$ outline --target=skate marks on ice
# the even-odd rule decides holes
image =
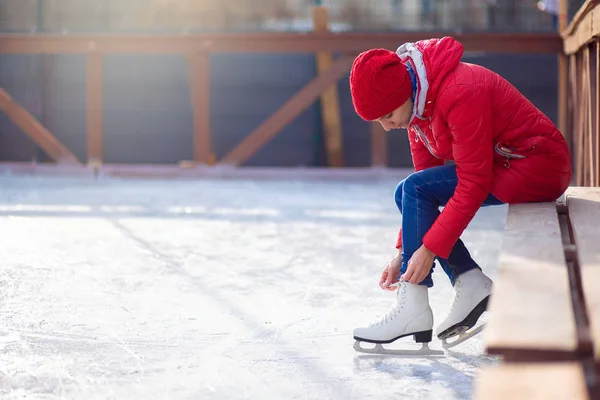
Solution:
[[[389,345],[372,345],[365,349],[356,349],[357,353],[354,357],[354,373],[369,379],[378,379],[382,382],[389,382],[391,378],[400,398],[472,399],[473,383],[479,370],[484,367],[496,365],[502,361],[499,357],[490,357],[478,351],[474,351],[473,347],[479,347],[476,342],[473,346],[458,346],[459,351],[449,348],[444,348],[442,341],[435,340],[418,348],[421,344],[406,342],[396,342],[392,344],[394,348]],[[354,344],[364,348],[365,343]],[[443,350],[439,349],[440,343]]]
[[[18,346],[32,348],[36,348],[36,354],[40,355],[66,353],[90,354],[96,351],[108,351],[116,348],[131,352],[131,348],[178,348],[178,344],[163,341],[141,340],[122,340],[117,337],[112,339],[109,337],[96,337],[81,335],[70,334],[62,332],[56,333],[51,332],[31,331],[22,330],[24,331],[0,331],[0,352],[12,346]],[[208,334],[199,335],[198,342],[191,348],[194,350],[199,350],[215,342],[226,334]]]
[[[360,266],[382,258],[375,245],[355,245],[367,235],[371,243],[384,242],[390,228],[366,223],[353,229],[354,239],[346,232],[326,242],[320,231],[344,230],[340,223],[322,219],[323,224],[300,224],[304,231],[289,228],[303,218],[255,218],[269,237],[260,243],[248,235],[257,231],[251,217],[208,219],[208,227],[200,217],[184,219],[146,219],[130,213],[96,216],[85,240],[99,242],[120,259],[112,264],[108,255],[85,269],[56,257],[47,280],[40,272],[51,260],[8,262],[14,265],[3,285],[0,271],[0,290],[8,294],[13,321],[0,311],[0,349],[0,387],[23,394],[36,393],[49,400],[60,398],[163,398],[317,398],[342,399],[377,398],[391,394],[395,398],[413,399],[417,397],[448,399],[468,399],[476,369],[487,361],[480,351],[479,338],[456,347],[460,352],[445,350],[442,355],[411,355],[393,354],[404,347],[418,351],[419,344],[399,342],[391,347],[392,354],[358,353],[352,347],[352,326],[347,310],[360,307],[363,299],[356,299],[357,285],[371,285],[371,270]],[[100,325],[94,318],[85,318],[87,328],[79,327],[79,314],[67,314],[68,309],[56,311],[52,320],[46,314],[56,303],[38,303],[38,282],[45,282],[43,295],[51,293],[56,274],[62,273],[59,281],[69,282],[70,263],[80,285],[103,284],[106,304],[112,307]],[[248,232],[246,245],[259,245],[255,253],[292,243],[301,243],[282,255],[270,254],[268,268],[251,258],[251,274],[236,263],[234,291],[209,272],[230,259],[220,257],[220,251],[196,251],[199,241],[206,240],[205,248],[219,246],[222,239],[236,246],[239,242],[215,231],[208,235],[197,233],[216,226],[224,232]],[[300,215],[298,203],[331,208],[328,185],[303,195],[292,189],[295,203],[289,205],[277,196],[269,196],[284,215]],[[62,225],[40,217],[35,220],[38,232],[46,222],[50,231],[67,234],[55,243],[64,254],[82,241],[72,232],[72,218],[61,216]],[[335,269],[315,268],[307,272],[300,268],[320,263],[329,254],[335,255],[336,264],[350,266],[346,272],[351,282],[341,281],[334,296],[328,279],[337,275],[324,274]],[[191,184],[193,193],[172,190],[174,183],[155,184],[161,195],[153,198],[149,190],[143,193],[159,206],[169,207],[175,200],[162,198],[169,192],[175,199],[197,195],[202,184]],[[270,307],[265,299],[271,295],[269,278],[288,294],[275,309],[289,307],[290,313],[272,311],[267,320],[259,306]],[[376,197],[370,187],[340,204],[352,209],[370,211]],[[110,187],[114,202],[129,204],[130,194],[140,197],[140,184],[131,179],[124,189]],[[215,314],[217,328],[204,331],[198,322],[187,322],[188,313],[196,318]],[[85,293],[69,291],[67,296],[51,296],[60,305],[92,298]],[[223,207],[237,207],[237,197],[219,190]],[[192,205],[213,207],[213,192],[207,187],[202,193],[211,193]],[[32,216],[12,220],[26,234]],[[116,313],[122,304],[138,316],[126,325],[128,311]],[[487,239],[471,247],[488,255]],[[264,186],[250,190],[252,196],[263,200]],[[428,345],[434,352],[443,348],[436,339]],[[47,193],[36,186],[31,200]],[[9,295],[23,282],[28,283],[16,296]],[[155,296],[146,296],[153,282],[157,282]],[[224,188],[239,194],[237,182]],[[71,197],[83,200],[78,187]],[[75,259],[84,262],[95,257],[85,255]],[[370,315],[380,309],[376,306],[364,312]],[[300,257],[300,262],[286,260],[288,256]],[[93,273],[93,267],[106,271],[110,273]],[[46,320],[41,327],[28,324]],[[275,274],[256,273],[262,268]],[[302,286],[297,291],[290,281]],[[22,252],[26,245],[14,246]]]
[[[354,373],[366,379],[373,379],[386,385],[392,385],[395,394],[391,397],[398,398],[414,399],[421,398],[450,399],[471,399],[473,384],[479,370],[483,367],[497,364],[499,360],[480,355],[447,350],[440,356],[425,355],[419,356],[414,356],[403,354],[362,354],[354,356]],[[436,345],[431,344],[431,348],[436,349]]]
[[[258,347],[268,354],[266,361],[286,360],[293,373],[305,376],[307,380],[316,382],[316,387],[312,389],[323,395],[330,396],[335,393],[342,398],[351,398],[351,390],[334,376],[329,374],[316,357],[311,356],[303,351],[302,346],[297,346],[283,339],[279,333],[286,327],[274,328],[266,327],[259,322],[256,315],[242,305],[227,299],[223,292],[215,290],[202,278],[191,274],[185,269],[185,262],[175,255],[155,244],[145,239],[131,228],[127,226],[125,221],[113,218],[104,219],[115,227],[122,235],[138,245],[142,249],[148,252],[154,258],[161,261],[168,272],[180,277],[214,300],[218,305],[240,321],[250,330],[250,339],[232,339],[231,346],[221,344],[218,348],[219,357],[234,360],[242,364],[244,359],[235,354],[239,351],[239,347],[245,343],[254,348]],[[307,319],[287,323],[289,327]],[[261,358],[255,355],[250,362],[255,363]],[[263,349],[265,345],[268,350]]]

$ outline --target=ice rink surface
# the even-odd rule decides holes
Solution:
[[[442,356],[372,355],[353,350],[352,329],[387,312],[396,294],[378,289],[380,272],[395,252],[394,245],[401,218],[392,199],[397,181],[388,178],[368,181],[270,180],[258,181],[236,179],[166,180],[71,177],[2,176],[0,184],[0,399],[333,399],[470,399],[478,368],[498,362],[483,355],[482,334],[446,351],[435,337],[430,348],[444,351]],[[485,272],[495,278],[506,210],[504,206],[481,209],[462,238]],[[436,325],[443,319],[453,299],[453,290],[439,265],[434,272],[435,287],[429,291]],[[398,349],[418,349],[408,338],[386,347]]]

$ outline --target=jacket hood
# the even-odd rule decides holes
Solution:
[[[444,37],[425,40],[412,43],[411,42],[402,44],[396,51],[397,55],[401,58],[402,62],[410,64],[416,75],[417,79],[417,91],[413,108],[413,113],[409,125],[413,124],[415,118],[424,119],[428,117],[433,107],[434,102],[441,84],[447,75],[456,68],[460,61],[464,52],[464,46],[452,37]]]

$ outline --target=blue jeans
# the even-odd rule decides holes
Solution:
[[[395,193],[395,202],[402,216],[402,264],[400,272],[400,276],[407,271],[407,264],[413,254],[422,244],[422,239],[433,224],[440,213],[439,208],[447,203],[453,195],[458,182],[455,165],[445,165],[424,170],[412,174],[398,184]],[[474,268],[479,268],[460,238],[456,243],[447,259],[436,257],[453,286],[458,276]],[[489,194],[482,206],[500,205],[504,204],[494,196]],[[429,287],[433,286],[432,274],[435,263],[434,261],[430,274],[419,284]]]

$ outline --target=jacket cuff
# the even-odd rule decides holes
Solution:
[[[402,247],[402,229],[400,229],[398,233],[396,244],[396,249],[398,249]]]
[[[448,259],[449,256],[455,244],[458,239],[453,240],[446,230],[440,225],[436,222],[426,234],[423,238],[423,245],[437,256],[441,258]]]

